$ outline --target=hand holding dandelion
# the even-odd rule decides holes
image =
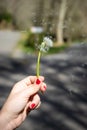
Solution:
[[[47,37],[46,36],[43,40],[43,41],[39,47],[39,51],[38,55],[37,64],[36,70],[37,78],[39,77],[40,73],[40,60],[41,54],[42,52],[46,52],[50,49],[49,48],[53,46],[53,43],[51,39]]]

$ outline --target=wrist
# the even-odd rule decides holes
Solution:
[[[13,130],[14,129],[11,124],[11,121],[8,115],[7,113],[6,115],[6,112],[2,110],[0,112],[0,130]]]

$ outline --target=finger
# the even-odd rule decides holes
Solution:
[[[30,103],[28,104],[27,105],[25,112],[28,117],[28,114],[32,111],[30,110],[38,109],[40,107],[41,103],[41,102],[40,100],[36,107],[32,109],[33,108],[28,107],[30,106]]]
[[[35,109],[39,106],[40,102],[40,98],[38,94],[35,94],[32,99],[32,100],[29,105],[30,110],[31,109]]]
[[[36,94],[40,89],[41,85],[41,83],[38,85],[35,84],[31,85],[24,90],[23,90],[21,94],[22,94],[22,97],[29,99],[32,95]]]
[[[44,82],[41,86],[40,90],[42,91],[40,92],[45,92],[47,88],[47,86]]]
[[[38,76],[30,76],[26,78],[22,81],[27,85],[28,85],[32,84],[36,81],[37,77]],[[45,77],[41,76],[38,78],[42,81],[45,79],[43,78]]]
[[[13,87],[13,91],[18,92],[25,89],[26,88],[30,86],[28,85],[34,84],[36,82],[37,78],[36,76],[28,76],[28,77],[22,80],[15,84],[14,89]],[[43,78],[45,77],[41,76],[39,78],[41,82],[45,79]]]
[[[40,106],[41,105],[41,101],[39,101],[39,102],[35,109],[38,109]]]

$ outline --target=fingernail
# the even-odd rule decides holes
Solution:
[[[38,86],[41,82],[38,78],[36,81],[36,84],[38,84]]]
[[[36,103],[33,103],[30,105],[30,109],[34,109],[36,105],[34,104]]]
[[[47,87],[45,86],[43,86],[43,87],[45,91]]]

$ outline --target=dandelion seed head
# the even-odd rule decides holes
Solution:
[[[53,45],[53,43],[51,39],[47,37],[44,37],[43,42],[47,45],[45,46],[52,47]]]
[[[53,46],[53,43],[51,39],[47,37],[46,36],[43,40],[42,44],[39,46],[40,51],[42,52],[46,52],[50,49],[49,48]]]

